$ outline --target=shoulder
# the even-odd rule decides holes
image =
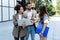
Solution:
[[[36,12],[36,10],[31,10],[34,12]]]
[[[23,12],[23,15],[26,16],[27,12],[27,10]]]
[[[27,13],[27,10],[25,10],[24,13]]]
[[[44,16],[49,16],[46,14],[44,14]]]
[[[14,14],[13,17],[16,17],[17,15],[18,14]]]
[[[36,14],[37,14],[37,11],[36,10],[32,10],[33,13]]]
[[[48,23],[49,21],[48,15],[46,13],[44,16],[44,23]]]
[[[44,18],[48,18],[48,15],[46,14],[45,13]]]

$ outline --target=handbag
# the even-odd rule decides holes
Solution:
[[[39,34],[40,34],[43,28],[43,24],[38,23],[37,27],[36,28],[36,33]],[[43,37],[47,37],[49,29],[50,28],[46,26],[45,30],[43,34]]]

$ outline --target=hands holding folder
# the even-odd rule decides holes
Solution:
[[[33,21],[29,19],[20,19],[22,20],[18,20],[18,26],[23,26],[24,25],[25,26],[32,25],[32,23]]]
[[[23,30],[26,26],[26,24],[24,22],[22,25]]]

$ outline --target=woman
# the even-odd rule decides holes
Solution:
[[[48,23],[48,13],[46,7],[44,5],[40,5],[39,8],[40,13],[39,14],[39,23],[44,24],[43,27],[42,32],[40,34],[40,39],[43,40],[47,40],[47,37],[43,37],[43,34],[46,27]]]
[[[17,11],[17,14],[13,15],[13,25],[14,23],[13,35],[15,40],[19,40],[19,36],[21,39],[22,40],[24,40],[24,36],[26,35],[26,28],[25,30],[26,24],[22,24],[22,26],[18,26],[18,24],[17,20],[19,20],[23,19],[23,12],[24,10],[22,6],[18,5],[16,5],[14,9]]]

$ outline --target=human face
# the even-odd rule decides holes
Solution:
[[[20,7],[19,13],[22,14],[24,10],[23,7]]]
[[[27,7],[28,10],[32,9],[31,8],[31,4],[28,4]]]

